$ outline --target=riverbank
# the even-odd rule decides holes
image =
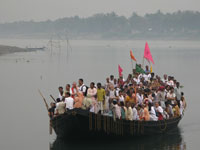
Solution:
[[[2,55],[9,54],[17,52],[28,52],[32,50],[30,50],[25,48],[15,47],[17,46],[12,46],[0,45],[0,57]]]

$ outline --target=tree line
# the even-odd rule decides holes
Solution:
[[[200,36],[200,12],[188,11],[179,11],[172,13],[163,13],[160,11],[155,12],[157,13],[148,14],[141,16],[136,13],[134,13],[128,18],[124,16],[120,16],[113,12],[105,14],[101,13],[100,14],[96,14],[90,17],[84,18],[77,16],[62,18],[53,21],[51,20],[43,21],[39,22],[31,21],[21,21],[9,23],[0,24],[0,36],[15,36],[13,35],[22,36],[48,36],[55,33],[62,35],[66,34],[72,38],[76,38],[80,37],[83,38],[87,37],[100,38],[128,38],[126,39],[135,38],[143,38],[147,37],[154,38],[164,37],[199,38]]]

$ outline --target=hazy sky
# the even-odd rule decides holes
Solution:
[[[148,13],[155,12],[160,9],[163,12],[173,12],[179,10],[193,10],[200,11],[200,0],[0,0],[0,22],[14,21],[23,20],[34,20],[38,21],[42,20],[53,19],[78,15],[83,17],[90,16],[96,13],[105,13],[114,11],[119,15],[124,15],[128,17],[131,15],[133,11],[138,13],[142,15]]]

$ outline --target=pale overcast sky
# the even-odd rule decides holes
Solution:
[[[141,15],[148,13],[153,13],[160,9],[163,12],[173,12],[179,10],[191,10],[200,11],[200,0],[0,0],[0,22],[14,21],[23,20],[33,20],[38,21],[50,19],[54,19],[73,16],[78,15],[84,17],[90,16],[96,13],[106,13],[114,11],[119,15],[124,15],[128,17],[133,13],[131,12],[136,12]]]

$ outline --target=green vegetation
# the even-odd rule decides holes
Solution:
[[[48,37],[55,33],[61,35],[67,34],[71,38],[93,38],[122,39],[145,38],[170,38],[193,39],[200,38],[200,12],[186,11],[180,11],[173,13],[167,13],[165,14],[160,11],[153,14],[147,14],[144,16],[140,16],[135,13],[133,13],[131,17],[127,18],[123,16],[119,16],[113,12],[106,14],[96,14],[90,17],[86,18],[81,18],[78,16],[64,18],[58,19],[54,21],[49,20],[41,22],[27,21],[28,22],[23,21],[8,23],[0,24],[0,36],[6,37],[18,36],[26,36],[35,37],[33,36],[42,37]]]

